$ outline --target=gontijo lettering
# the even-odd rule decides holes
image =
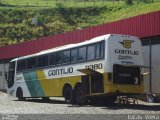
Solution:
[[[73,73],[73,67],[68,67],[70,68],[65,68],[57,69],[49,70],[48,73],[49,76],[60,75],[66,74]]]
[[[139,55],[139,52],[137,51],[125,50],[119,49],[115,49],[115,53],[123,54],[132,55]]]

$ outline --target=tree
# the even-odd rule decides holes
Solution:
[[[145,3],[149,3],[154,1],[153,0],[139,0]]]
[[[126,0],[126,4],[131,5],[133,4],[133,1],[131,0]]]

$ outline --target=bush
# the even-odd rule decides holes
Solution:
[[[128,5],[132,5],[133,3],[133,1],[131,0],[126,0],[126,4]]]
[[[139,0],[145,3],[149,3],[153,2],[153,0]]]
[[[0,46],[10,44],[14,44],[14,43],[26,41],[32,39],[36,39],[40,37],[63,33],[63,32],[68,31],[74,30],[80,27],[84,27],[89,26],[92,22],[94,25],[97,24],[97,20],[94,20],[91,18],[97,16],[107,9],[104,6],[100,7],[96,7],[76,8],[78,7],[72,8],[68,8],[63,5],[64,4],[58,3],[57,2],[57,7],[55,8],[34,9],[27,9],[23,8],[15,9],[14,8],[4,9],[1,8],[0,13]],[[33,17],[34,18],[38,19],[38,24],[32,24]]]

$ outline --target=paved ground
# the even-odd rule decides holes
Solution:
[[[15,114],[22,114],[20,115],[27,114],[33,114],[31,115],[38,114],[44,115],[49,114],[51,114],[50,118],[54,114],[66,114],[64,115],[68,114],[69,120],[71,117],[69,115],[77,115],[77,116],[80,120],[79,115],[82,116],[81,114],[89,115],[96,115],[94,118],[98,117],[98,119],[102,118],[97,116],[101,115],[102,117],[103,115],[120,114],[125,114],[126,116],[125,115],[126,119],[130,114],[145,114],[143,115],[150,114],[158,114],[160,115],[160,104],[150,103],[146,103],[141,101],[140,100],[138,105],[120,105],[116,104],[108,106],[101,105],[99,106],[93,106],[89,105],[81,106],[71,105],[65,104],[64,99],[62,98],[52,98],[50,102],[46,103],[42,102],[41,99],[30,99],[26,101],[19,101],[16,99],[11,98],[13,99],[8,98],[7,94],[5,93],[0,92],[0,114],[2,114],[2,116],[3,120],[6,120],[3,118],[7,117],[4,115]],[[63,119],[63,115],[62,115],[61,118],[58,119]],[[68,119],[67,118],[65,115],[64,118]],[[114,115],[112,115],[113,117],[111,118],[114,118]],[[87,117],[92,118],[92,117],[87,116]],[[43,118],[44,119],[42,115],[41,118]],[[159,120],[160,120],[160,116],[159,116]]]

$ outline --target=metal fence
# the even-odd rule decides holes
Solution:
[[[0,6],[9,7],[18,7],[16,6],[21,7],[54,7],[58,4],[65,4],[63,5],[74,7],[72,6],[77,6],[81,7],[86,6],[101,5],[108,4],[108,5],[112,4],[110,5],[115,4],[119,4],[124,3],[124,0],[0,0]]]

